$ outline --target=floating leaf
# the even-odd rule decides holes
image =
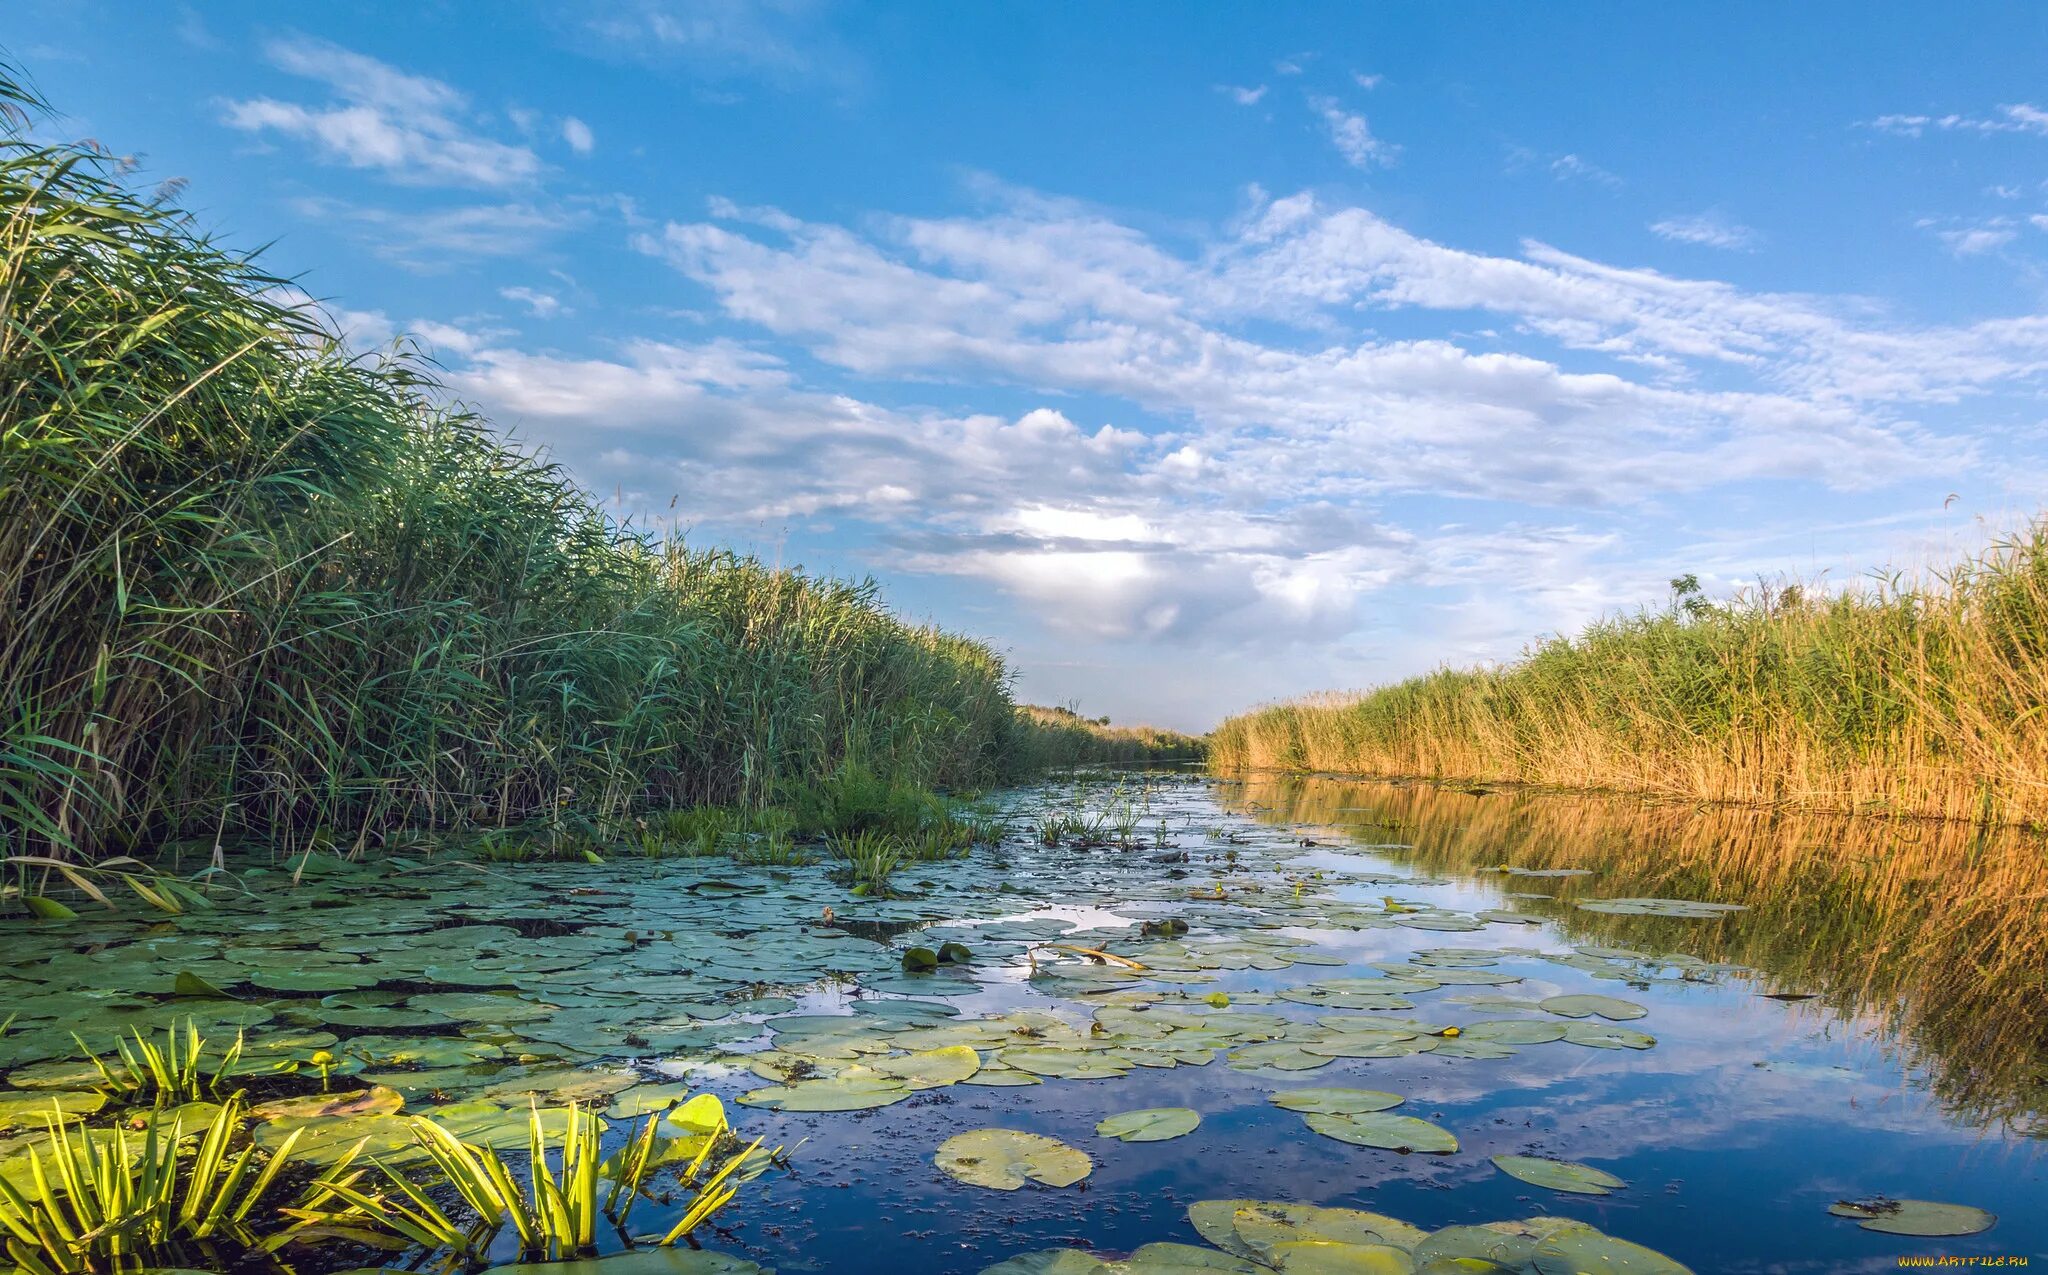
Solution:
[[[1839,1201],[1829,1207],[1831,1215],[1858,1219],[1862,1229],[1892,1234],[1927,1237],[1968,1236],[1988,1229],[1998,1221],[1995,1215],[1971,1206],[1915,1200],[1878,1197],[1860,1201]]]
[[[1268,1257],[1283,1275],[1411,1275],[1415,1265],[1406,1249],[1381,1244],[1363,1245],[1321,1240],[1296,1240],[1273,1245]]]
[[[373,1085],[363,1090],[277,1099],[258,1104],[250,1109],[252,1117],[269,1121],[299,1121],[335,1117],[386,1115],[397,1112],[404,1106],[404,1097],[396,1090],[380,1085]]]
[[[173,990],[174,995],[182,997],[197,997],[217,999],[229,999],[228,994],[208,980],[189,970],[181,970],[175,976]]]
[[[1691,1269],[1654,1250],[1607,1235],[1589,1226],[1577,1225],[1554,1232],[1538,1244],[1533,1256],[1533,1269],[1540,1275],[1694,1275]]]
[[[1596,1195],[1604,1195],[1627,1186],[1626,1182],[1605,1172],[1585,1165],[1548,1158],[1511,1155],[1496,1155],[1490,1158],[1498,1168],[1513,1177],[1536,1186],[1563,1192]]]
[[[933,1163],[949,1176],[968,1184],[1000,1190],[1017,1190],[1030,1180],[1054,1187],[1067,1187],[1089,1176],[1094,1164],[1084,1152],[1051,1138],[1029,1132],[992,1128],[953,1135],[939,1146]]]
[[[716,1133],[728,1123],[723,1101],[715,1094],[703,1093],[694,1096],[667,1112],[666,1120],[689,1134],[706,1135]]]
[[[1304,1118],[1309,1128],[1322,1135],[1354,1145],[1399,1151],[1447,1154],[1457,1151],[1459,1145],[1454,1135],[1439,1126],[1419,1118],[1387,1114],[1383,1112],[1329,1113],[1308,1113]]]
[[[1649,1012],[1641,1004],[1607,996],[1588,994],[1549,996],[1540,1002],[1540,1007],[1547,1012],[1568,1018],[1581,1019],[1597,1016],[1612,1021],[1624,1021],[1642,1018]]]
[[[1339,1114],[1356,1114],[1382,1111],[1401,1104],[1405,1099],[1400,1095],[1376,1090],[1329,1087],[1314,1087],[1297,1090],[1277,1092],[1269,1100],[1285,1109],[1302,1113]]]
[[[893,1104],[909,1097],[912,1091],[900,1080],[856,1066],[828,1077],[757,1089],[740,1095],[738,1101],[746,1105],[793,1112],[831,1112],[870,1109]]]
[[[1095,1133],[1107,1137],[1113,1137],[1125,1142],[1155,1142],[1169,1140],[1193,1132],[1200,1124],[1200,1115],[1192,1109],[1182,1107],[1145,1109],[1115,1114],[1098,1123]]]
[[[1189,1206],[1189,1221],[1205,1239],[1232,1254],[1270,1264],[1275,1246],[1298,1242],[1312,1242],[1409,1247],[1425,1234],[1404,1221],[1364,1210],[1250,1200],[1210,1200]]]
[[[907,971],[931,970],[936,968],[940,962],[939,954],[927,947],[917,946],[906,949],[901,959],[901,967]]]
[[[75,920],[78,914],[65,904],[41,895],[23,895],[21,899],[32,915],[41,920],[60,921]]]
[[[896,1079],[911,1090],[937,1088],[959,1083],[973,1077],[980,1067],[980,1058],[975,1049],[965,1045],[953,1045],[899,1056],[871,1059],[867,1066],[878,1074]]]
[[[1566,1027],[1563,1039],[1572,1043],[1595,1048],[1644,1050],[1655,1046],[1656,1038],[1633,1029],[1580,1022],[1573,1022]]]

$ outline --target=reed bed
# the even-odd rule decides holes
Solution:
[[[417,359],[352,355],[316,309],[283,303],[284,282],[198,232],[173,206],[131,193],[102,153],[29,141],[22,125],[39,104],[0,66],[9,130],[0,141],[0,703],[0,852],[81,859],[238,837],[355,852],[422,830],[580,820],[602,829],[647,809],[771,801],[850,766],[920,786],[988,783],[1009,768],[1019,731],[1002,658],[985,644],[897,619],[869,583],[826,579],[641,534],[608,518],[556,465],[512,447],[483,419],[446,405]]]
[[[1018,708],[1018,722],[1012,749],[1018,767],[1029,771],[1087,765],[1118,765],[1168,761],[1199,760],[1207,754],[1204,738],[1147,725],[1115,726],[1106,719],[1086,719],[1070,708],[1023,705]]]
[[[1221,770],[1279,769],[1529,783],[1806,809],[2038,824],[2048,822],[2048,519],[1951,568],[1918,580],[1895,576],[1839,594],[1790,586],[1758,589],[1724,604],[1709,603],[1681,579],[1670,608],[1602,621],[1576,636],[1544,641],[1504,668],[1441,671],[1354,696],[1325,695],[1264,707],[1226,720],[1211,736],[1210,761]]]

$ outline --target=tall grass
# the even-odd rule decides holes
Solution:
[[[1151,726],[1114,726],[1106,719],[1086,719],[1070,708],[1023,705],[1018,708],[1018,722],[1012,751],[1018,765],[1031,770],[1093,764],[1123,764],[1178,760],[1200,760],[1206,753],[1205,739]]]
[[[172,207],[133,195],[98,151],[27,141],[22,119],[39,107],[0,66],[0,102],[15,108],[0,146],[0,795],[0,852],[103,856],[188,837],[262,835],[283,846],[372,847],[399,829],[516,825],[572,812],[601,826],[641,809],[754,801],[853,764],[915,785],[976,785],[1001,773],[1016,730],[1002,659],[985,645],[896,619],[870,584],[821,579],[735,555],[642,536],[610,520],[554,465],[510,447],[485,420],[445,406],[417,360],[352,356],[314,309],[286,304],[284,282],[206,238]]]
[[[1224,770],[1270,768],[1538,783],[1835,811],[1869,811],[1999,822],[2048,822],[2048,519],[1925,581],[1887,578],[1865,588],[1834,594],[1790,588],[1759,590],[1725,604],[1710,604],[1683,579],[1669,609],[1598,622],[1577,636],[1546,641],[1503,669],[1438,672],[1353,697],[1325,696],[1258,709],[1225,721],[1211,737],[1211,761]]]

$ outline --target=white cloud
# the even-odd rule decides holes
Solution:
[[[1564,154],[1553,159],[1549,165],[1550,173],[1560,181],[1583,180],[1610,187],[1617,187],[1623,184],[1620,177],[1574,154]]]
[[[450,372],[451,388],[524,436],[549,441],[590,487],[623,491],[626,508],[673,516],[724,536],[778,536],[791,527],[860,524],[875,567],[947,577],[1019,602],[1020,623],[1084,637],[1103,683],[1142,678],[1150,656],[1116,664],[1118,643],[1167,641],[1262,657],[1274,680],[1369,659],[1376,674],[1510,654],[1535,630],[1571,628],[1608,608],[1657,594],[1670,570],[1642,547],[1641,528],[1669,526],[1673,507],[1712,512],[1758,490],[1807,493],[1956,478],[1981,463],[1972,441],[1926,423],[1938,404],[2007,391],[2029,394],[2048,371],[2048,320],[2031,316],[1959,325],[1905,324],[1865,300],[1771,293],[1593,261],[1532,240],[1511,256],[1467,251],[1412,234],[1365,208],[1254,193],[1248,213],[1197,242],[1168,245],[1086,205],[983,183],[984,210],[949,218],[869,217],[850,227],[714,200],[709,218],[668,224],[637,242],[691,280],[749,340],[629,344],[601,357],[545,355],[476,335]],[[1189,716],[1302,685],[1293,679],[1186,691]],[[1000,416],[921,406],[996,386],[1025,404]],[[1428,620],[1428,638],[1384,611],[1394,599]],[[1777,550],[1714,556],[1731,574]]]
[[[1919,137],[1928,131],[1973,132],[1982,134],[2015,133],[2048,136],[2048,111],[2029,103],[2004,104],[1993,117],[1977,117],[1954,114],[1935,116],[1923,114],[1886,114],[1867,121],[1867,126],[1876,130],[1902,136]]]
[[[1375,165],[1384,166],[1391,164],[1397,155],[1399,148],[1375,138],[1364,115],[1347,111],[1335,99],[1324,96],[1312,96],[1309,100],[1312,107],[1322,119],[1332,143],[1349,164],[1360,169],[1369,169]]]
[[[537,318],[550,318],[561,312],[562,307],[559,298],[532,288],[523,286],[500,288],[500,295],[525,307],[530,315]]]
[[[1226,94],[1237,104],[1243,106],[1254,106],[1263,99],[1269,88],[1262,84],[1255,87],[1247,87],[1228,85],[1217,85],[1218,91]]]
[[[2017,231],[2008,225],[1986,225],[1937,231],[1937,235],[1957,257],[1981,255],[2005,246],[2017,238]]]
[[[1379,74],[1353,73],[1352,80],[1362,89],[1369,91],[1376,89],[1384,80],[1384,76]]]
[[[1670,216],[1650,224],[1649,229],[1661,237],[1678,242],[1738,251],[1751,251],[1757,246],[1760,236],[1750,227],[1731,221],[1717,211]]]
[[[264,97],[226,102],[223,116],[229,126],[249,133],[279,133],[306,143],[325,160],[357,168],[378,170],[399,183],[493,188],[526,185],[538,176],[542,164],[530,149],[489,139],[472,130],[466,98],[442,81],[405,73],[383,62],[324,41],[295,37],[272,42],[266,49],[270,62],[286,72],[326,84],[336,97],[331,101],[314,106]]]
[[[561,129],[563,139],[578,155],[586,155],[592,152],[595,146],[594,133],[586,123],[577,117],[571,116],[562,120]]]

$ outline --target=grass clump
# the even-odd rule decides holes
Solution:
[[[260,837],[288,853],[320,846],[351,854],[429,831],[550,828],[553,854],[592,854],[648,810],[762,804],[858,763],[890,790],[985,785],[1010,765],[1016,727],[1003,660],[984,644],[897,619],[869,584],[825,579],[637,532],[610,519],[552,463],[512,448],[488,423],[447,405],[416,359],[351,355],[316,310],[287,303],[284,282],[206,238],[172,207],[131,194],[98,150],[30,141],[22,113],[41,109],[0,66],[0,100],[14,107],[0,151],[0,585],[0,852],[84,861],[180,842]],[[836,820],[866,799],[839,792]]]
[[[1832,594],[1791,586],[1755,589],[1723,604],[1704,599],[1691,576],[1675,580],[1671,606],[1595,623],[1579,635],[1544,641],[1504,668],[1468,671],[1444,670],[1360,695],[1319,697],[1262,708],[1227,720],[1211,736],[1211,762],[1224,769],[1276,768],[1618,789],[1682,797],[1847,812],[1878,812],[1990,822],[2048,822],[2048,550],[2048,519],[1924,581],[1888,576],[1865,588]]]

